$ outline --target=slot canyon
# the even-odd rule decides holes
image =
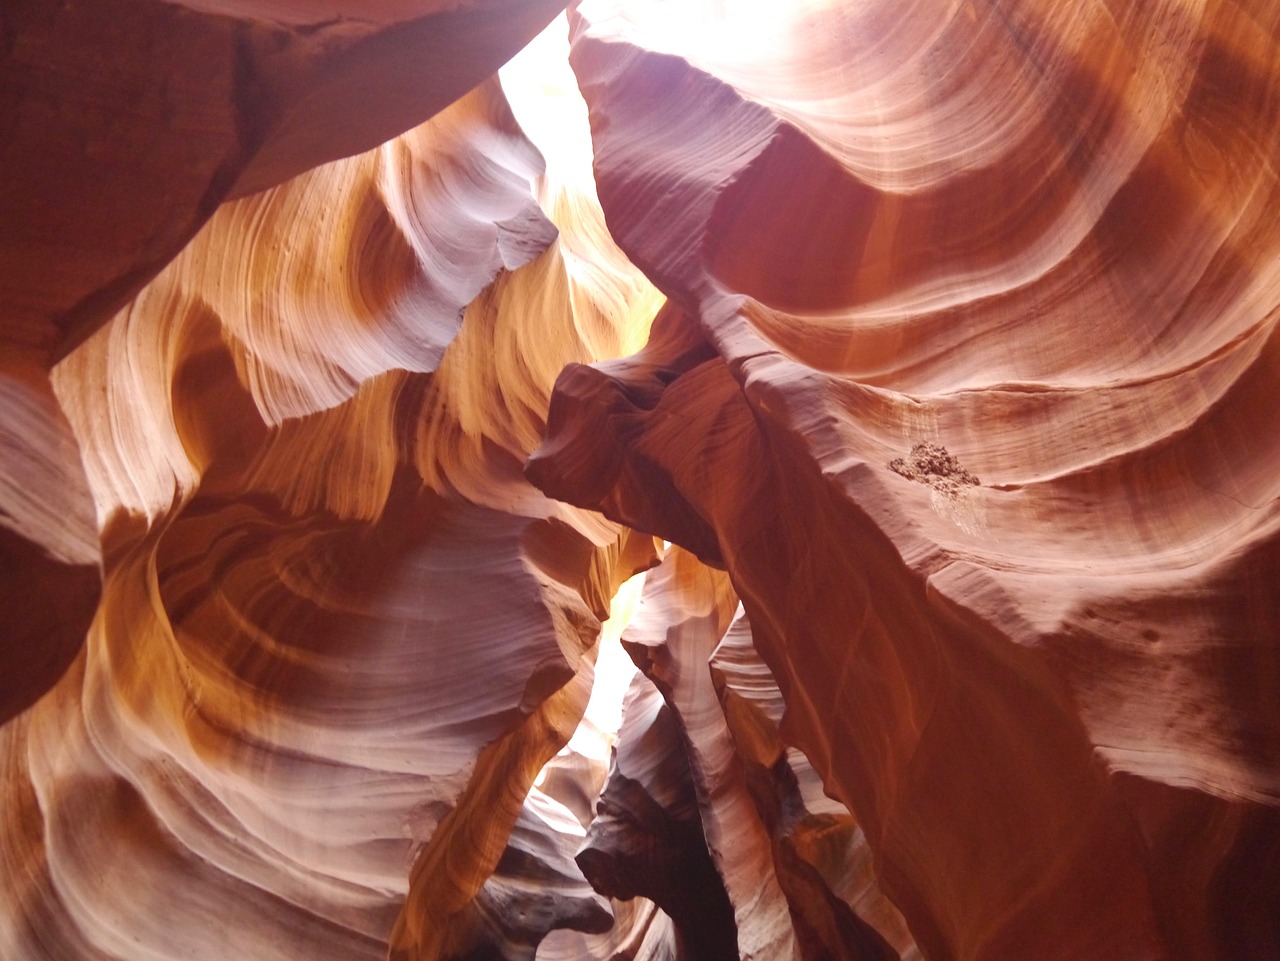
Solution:
[[[5,0],[0,23],[0,961],[1277,961],[1280,957],[1280,4],[1270,0],[575,0],[340,0]]]

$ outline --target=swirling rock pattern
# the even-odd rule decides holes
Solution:
[[[675,955],[711,959],[737,958],[738,941],[734,910],[709,850],[688,759],[675,717],[651,682],[637,675],[627,692],[619,737],[596,811],[576,860],[595,888],[620,900],[649,899],[669,917],[674,925]]]
[[[747,3],[579,0],[553,78],[517,60],[498,81],[492,73],[556,13],[559,2],[17,2],[0,11],[0,546],[0,957],[22,961],[539,958],[1010,961],[1268,961],[1280,955],[1280,432],[1274,399],[1280,390],[1280,9],[1265,0]],[[624,643],[639,667],[609,763],[565,749],[589,704],[602,625],[619,584],[659,559]],[[564,109],[542,118],[529,105],[555,92]]]
[[[754,959],[800,957],[800,948],[787,903],[775,873],[767,831],[751,801],[744,772],[734,751],[732,738],[713,687],[707,660],[729,627],[738,600],[725,573],[708,568],[682,549],[673,548],[662,565],[647,578],[642,605],[622,642],[643,673],[653,681],[677,717],[708,849],[734,911],[738,953]]]
[[[630,846],[607,828],[626,810],[632,825],[644,824],[643,812],[655,804],[674,814],[681,798],[697,809],[709,861],[714,864],[733,912],[737,954],[744,957],[891,961],[919,956],[900,916],[879,890],[868,864],[867,844],[846,809],[822,795],[821,783],[801,752],[787,751],[776,733],[784,704],[770,674],[754,653],[750,630],[725,573],[709,568],[683,550],[673,547],[660,567],[648,575],[643,602],[621,641],[666,700],[646,735],[651,741],[662,730],[672,744],[664,750],[650,745],[642,754],[682,758],[685,763],[666,762],[666,782],[677,773],[688,783],[681,794],[650,789],[646,805],[623,790],[643,782],[623,775],[624,750],[643,700],[633,691],[610,779],[588,835],[610,837],[614,862]],[[580,857],[598,859],[605,853],[589,844]],[[639,768],[637,747],[631,745],[629,767]],[[645,848],[632,840],[632,859]],[[680,888],[670,881],[661,888],[669,893]],[[682,855],[684,864],[698,863],[690,854]],[[680,914],[664,904],[679,926]],[[692,917],[707,917],[705,908]]]
[[[0,189],[0,207],[6,227],[0,249],[6,316],[5,341],[60,358],[125,303],[184,246],[222,201],[271,187],[319,164],[368,150],[448,105],[490,74],[538,32],[564,5],[553,2],[492,3],[403,0],[367,3],[223,2],[62,4],[46,0],[19,0],[5,10],[0,111],[6,130],[6,176]]]
[[[583,829],[572,813],[535,787],[528,793],[500,861],[474,900],[471,914],[450,926],[442,956],[452,958],[500,957],[512,961],[532,961],[543,938],[552,930],[570,929],[588,934],[605,934],[613,929],[614,917],[608,901],[595,892],[572,859],[583,837]]]
[[[772,838],[772,854],[778,881],[787,898],[798,937],[805,941],[806,956],[913,960],[921,957],[899,912],[879,888],[865,836],[846,807],[825,796],[821,780],[802,751],[787,747],[778,734],[785,707],[773,676],[756,653],[748,619],[740,610],[709,659],[710,671],[751,796]]]
[[[674,302],[633,362],[567,370],[553,400],[551,434],[531,473],[548,491],[685,544],[728,571],[788,707],[782,729],[863,825],[882,880],[929,958],[1264,958],[1280,950],[1280,837],[1275,568],[1274,345],[1280,301],[1273,158],[1280,139],[1276,11],[1260,4],[1080,6],[1032,2],[846,9],[819,4],[776,13],[768,46],[697,48],[693,34],[662,30],[663,6],[581,5],[573,57],[592,115],[599,192],[616,239]],[[982,484],[920,485],[888,468],[920,443],[936,444]]]
[[[618,584],[654,560],[653,540],[540,495],[518,470],[540,436],[553,378],[565,362],[619,354],[644,334],[624,324],[652,289],[615,251],[572,273],[550,217],[586,201],[542,196],[543,160],[517,126],[496,81],[487,82],[433,119],[374,151],[319,168],[274,189],[221,207],[199,237],[128,306],[56,367],[51,406],[70,428],[101,528],[77,560],[102,550],[103,589],[83,651],[52,691],[3,728],[4,792],[0,863],[8,896],[0,910],[0,954],[7,958],[374,957],[447,955],[442,933],[511,900],[520,878],[490,880],[506,849],[529,835],[519,818],[537,770],[570,738],[587,702],[596,637]],[[609,912],[579,877],[579,889],[550,919],[599,931]],[[491,369],[493,354],[522,356],[526,363]]]
[[[17,0],[0,13],[0,141],[4,143],[0,184],[0,436],[7,454],[0,465],[0,557],[5,569],[22,572],[8,578],[0,719],[7,719],[46,690],[80,649],[98,595],[93,568],[101,566],[93,516],[86,508],[95,489],[76,453],[76,438],[49,390],[48,371],[121,309],[180,252],[223,201],[271,187],[327,161],[369,149],[442,109],[479,83],[539,31],[564,5],[551,0],[496,4],[395,0],[385,3],[108,2],[88,4]],[[364,209],[372,244],[389,239],[377,204]],[[365,278],[352,312],[334,331],[359,321],[367,307],[357,299],[382,285]],[[162,377],[135,370],[142,391],[156,390]],[[220,256],[204,269],[236,270]],[[402,269],[409,255],[394,249],[389,253]]]

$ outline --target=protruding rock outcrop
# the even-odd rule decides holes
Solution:
[[[550,931],[567,929],[588,934],[605,934],[613,929],[614,917],[608,901],[593,890],[572,859],[583,837],[582,827],[570,811],[534,787],[527,796],[500,860],[473,900],[467,912],[442,928],[446,933],[438,956],[446,959],[501,958],[510,961],[533,961],[542,940]],[[420,950],[409,952],[393,952],[392,956],[423,956]]]
[[[724,882],[710,854],[684,742],[674,715],[650,680],[638,675],[628,690],[618,743],[595,815],[576,860],[595,888],[619,900],[648,899],[660,907],[675,925],[675,955],[682,958],[731,959],[738,956],[738,940],[733,908],[725,891]]]
[[[921,957],[899,912],[881,891],[873,869],[871,853],[864,835],[847,808],[825,795],[821,781],[805,754],[786,745],[779,735],[785,707],[773,677],[755,651],[748,619],[740,611],[710,657],[710,671],[751,795],[772,839],[772,854],[779,885],[785,893],[805,956],[915,961]]]

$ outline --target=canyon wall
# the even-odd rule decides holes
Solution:
[[[1280,956],[1280,12],[1268,2],[1126,3],[581,0],[535,40],[559,3],[19,2],[0,14],[0,447],[0,890],[0,958],[30,961],[322,958],[957,961],[1266,961]],[[599,729],[590,709],[607,636],[634,662],[617,732]],[[610,619],[622,583],[648,571],[634,618]]]

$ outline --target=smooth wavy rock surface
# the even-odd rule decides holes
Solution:
[[[75,453],[76,439],[49,392],[48,371],[131,300],[188,242],[224,200],[268,188],[327,161],[368,150],[441,110],[488,76],[539,31],[563,5],[554,1],[447,3],[419,0],[368,3],[220,2],[15,0],[0,11],[0,358],[0,444],[0,565],[16,572],[0,595],[4,616],[0,720],[7,719],[48,689],[81,647],[99,592],[101,558],[88,505],[93,487]],[[372,244],[389,232],[371,221]],[[388,250],[403,269],[407,255]]]
[[[534,787],[530,790],[498,864],[473,901],[473,913],[450,926],[445,954],[451,957],[498,957],[515,961],[535,958],[541,941],[550,931],[567,929],[600,936],[611,931],[615,921],[609,902],[594,891],[573,860],[584,834],[581,824],[568,809]]]
[[[16,0],[0,11],[0,904],[2,961],[570,961],[1274,961],[1280,953],[1280,10],[1271,0],[860,0],[585,0],[494,75],[558,10],[556,1]],[[626,692],[617,726],[594,713],[609,686]],[[618,637],[639,672],[608,679],[613,647]]]
[[[450,957],[444,934],[523,900],[530,874],[574,880],[570,838],[523,874],[502,860],[504,850],[538,849],[539,824],[564,821],[564,810],[521,820],[536,773],[572,735],[587,703],[600,624],[620,583],[655,560],[653,539],[546,498],[521,477],[520,466],[539,439],[554,377],[564,364],[626,352],[643,340],[653,289],[613,250],[594,245],[589,268],[577,259],[600,214],[556,227],[549,218],[594,202],[544,180],[543,159],[519,129],[494,79],[425,124],[371,152],[319,168],[270,191],[223,206],[189,248],[134,300],[55,369],[56,409],[73,431],[92,497],[82,513],[99,517],[104,587],[84,648],[54,688],[0,731],[5,821],[0,828],[0,955],[7,959]],[[546,921],[511,930],[512,942],[536,944],[530,932],[564,923],[600,932],[610,911],[579,876]]]
[[[778,731],[786,708],[773,676],[755,650],[749,622],[741,608],[709,658],[711,676],[743,770],[743,778],[769,835],[778,883],[786,895],[798,937],[806,939],[806,955],[916,960],[921,956],[900,913],[879,888],[866,838],[847,808],[825,795],[821,781],[805,754],[783,743]]]
[[[641,606],[621,641],[643,673],[657,686],[679,723],[706,844],[734,911],[738,952],[744,957],[765,959],[798,957],[800,952],[789,909],[776,876],[768,835],[754,806],[706,662],[729,627],[738,601],[725,573],[711,569],[680,548],[672,548],[661,566],[648,576]]]
[[[4,343],[58,359],[128,300],[181,249],[223,200],[268,188],[319,164],[370,149],[442,109],[489,75],[534,36],[563,6],[553,2],[452,2],[405,0],[373,3],[216,0],[75,3],[17,0],[3,12],[0,107],[5,133],[5,178],[0,184],[0,277],[5,305]]]
[[[859,819],[883,882],[927,958],[1266,958],[1280,951],[1280,675],[1275,650],[1277,607],[1276,321],[1280,314],[1275,156],[1280,142],[1279,14],[1271,4],[1022,4],[814,4],[758,10],[760,44],[704,44],[665,4],[581,4],[572,55],[592,117],[599,194],[615,239],[671,299],[647,348],[629,361],[566,370],[556,390],[549,438],[530,470],[546,491],[687,546],[728,573],[788,708],[781,730]]]
[[[892,961],[919,956],[900,916],[879,890],[869,864],[866,843],[846,808],[823,796],[821,783],[801,752],[785,749],[776,730],[784,708],[779,690],[752,646],[751,631],[726,575],[673,546],[660,567],[649,573],[642,602],[621,642],[665,700],[646,735],[651,741],[662,730],[671,743],[666,749],[649,748],[644,753],[683,758],[683,763],[666,762],[668,782],[677,771],[688,784],[680,794],[649,789],[650,801],[675,814],[684,805],[696,805],[709,861],[715,865],[734,917],[724,928],[736,932],[736,956],[758,958],[844,958],[853,961]],[[629,781],[622,774],[629,730],[643,703],[634,689],[598,817],[587,834],[611,837],[605,830],[619,806],[639,825],[645,804],[619,804]],[[606,849],[588,844],[580,858],[600,858]],[[610,845],[617,853],[637,846],[613,837]],[[689,924],[707,921],[705,908],[691,913]],[[610,806],[611,790],[620,796]],[[685,853],[683,863],[697,863]]]
[[[675,956],[717,959],[738,957],[734,910],[711,855],[686,750],[674,715],[650,680],[638,674],[626,692],[622,722],[606,780],[584,842],[577,855],[577,863],[596,889],[624,902],[640,898],[651,900],[672,920]]]

